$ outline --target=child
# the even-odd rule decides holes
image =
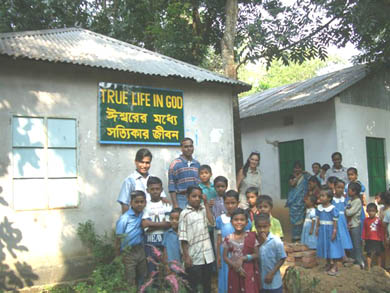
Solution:
[[[362,254],[361,239],[361,221],[362,203],[360,199],[360,195],[361,187],[357,182],[350,182],[348,186],[348,194],[349,198],[347,206],[345,210],[345,214],[348,218],[348,224],[350,235],[352,242],[353,246],[352,253],[353,258],[356,264],[360,265],[361,268],[364,269],[364,263]]]
[[[259,195],[259,191],[257,187],[249,187],[246,191],[246,195],[248,206],[249,206],[247,210],[246,208],[246,212],[248,213],[250,221],[251,221],[254,229],[251,231],[255,231],[254,223],[254,219],[255,215],[259,213],[257,209],[256,202]]]
[[[231,217],[231,223],[234,228],[234,232],[224,238],[223,245],[223,255],[224,261],[229,265],[228,282],[228,293],[245,292],[259,292],[260,288],[260,277],[257,260],[258,256],[258,244],[255,232],[246,232],[245,229],[248,223],[248,214],[242,209],[238,208],[233,213]]]
[[[361,222],[361,232],[363,228],[363,225],[365,219],[366,215],[366,213],[365,208],[367,204],[365,190],[366,192],[366,189],[364,185],[358,180],[358,172],[356,168],[352,167],[351,167],[347,169],[347,173],[349,181],[358,183],[361,187],[360,196],[362,203]],[[349,184],[347,184],[345,188],[345,192],[347,193]]]
[[[320,178],[322,188],[325,184],[326,187],[326,176],[325,178],[327,170],[331,168],[330,167],[329,164],[325,164],[321,167],[321,171],[319,176]]]
[[[199,169],[199,175],[201,183],[200,182],[199,186],[202,190],[202,194],[206,195],[210,208],[213,209],[214,201],[217,196],[216,191],[214,187],[214,184],[210,182],[210,179],[212,175],[212,171],[210,166],[208,165],[201,165]],[[213,250],[215,250],[215,242],[214,231],[214,227],[210,226],[208,228],[209,230],[210,238],[212,242]],[[214,270],[215,272],[215,267]]]
[[[164,232],[163,240],[162,244],[164,248],[163,258],[165,263],[167,264],[167,271],[170,272],[169,265],[170,262],[176,262],[176,264],[182,264],[182,259],[180,249],[180,243],[178,237],[178,226],[180,214],[182,210],[179,208],[175,208],[171,211],[169,219],[171,226],[171,228]]]
[[[362,238],[365,242],[365,250],[367,254],[367,269],[370,270],[371,268],[372,258],[375,254],[377,257],[377,263],[380,268],[382,265],[382,260],[381,256],[384,250],[383,243],[383,229],[382,222],[377,215],[378,209],[377,211],[377,207],[374,202],[367,205],[367,212],[369,216],[364,221]]]
[[[345,184],[343,180],[337,179],[335,186],[335,193],[332,201],[332,205],[336,207],[339,212],[338,224],[338,228],[337,230],[338,236],[341,240],[342,244],[344,250],[350,250],[353,248],[347,225],[345,214],[345,209],[347,205],[347,200],[344,196],[344,188]],[[344,262],[348,261],[344,257]]]
[[[306,210],[306,216],[305,221],[303,227],[301,238],[301,243],[306,245],[308,248],[312,249],[316,249],[317,245],[317,238],[315,234],[316,218],[315,206],[317,202],[317,197],[314,195],[310,195],[304,199]]]
[[[320,177],[321,167],[320,163],[316,162],[315,161],[312,165],[313,176],[317,177],[320,181]]]
[[[150,245],[154,246],[162,252],[163,250],[163,239],[164,231],[170,228],[169,215],[172,209],[171,205],[163,202],[161,198],[162,189],[162,181],[158,177],[154,177],[150,176],[147,182],[147,190],[151,197],[151,200],[147,203],[145,208],[142,222],[142,226],[145,231],[145,244],[147,244],[145,248],[146,256],[149,257],[153,257],[152,248]],[[156,269],[154,264],[152,262],[148,262],[148,272],[149,274]]]
[[[228,265],[224,262],[223,257],[223,251],[222,242],[224,238],[234,232],[234,228],[231,223],[231,216],[238,207],[239,201],[239,193],[233,190],[231,190],[225,193],[224,199],[224,203],[226,210],[226,214],[223,214],[216,219],[216,226],[215,228],[217,232],[217,265],[219,270],[218,273],[218,293],[226,293],[228,290]],[[251,222],[249,221],[245,231],[248,231],[251,229]]]
[[[327,189],[328,187],[331,191],[332,189],[333,194],[335,191],[335,185],[338,179],[338,178],[334,176],[330,176],[327,180]]]
[[[274,235],[282,239],[283,241],[284,234],[283,236],[283,231],[280,223],[278,219],[274,218],[272,215],[273,202],[272,198],[268,195],[260,195],[257,200],[257,208],[260,213],[262,213],[269,214],[271,223],[270,232]],[[254,224],[251,225],[255,226]]]
[[[147,272],[147,266],[145,252],[143,243],[144,239],[143,230],[141,225],[142,221],[143,213],[146,203],[146,194],[142,191],[134,191],[130,193],[130,209],[123,213],[116,224],[116,255],[119,256],[122,252],[125,269],[126,278],[130,286],[133,286],[142,284]],[[120,234],[124,236],[121,242]]]
[[[384,261],[384,267],[387,268],[386,263],[386,261],[390,254],[390,192],[386,191],[383,195],[383,202],[384,206],[383,211],[383,224],[385,232],[384,241],[385,250]]]
[[[186,191],[188,204],[185,209],[181,212],[179,220],[179,238],[181,245],[185,267],[190,288],[190,292],[198,292],[197,288],[200,284],[203,288],[203,292],[211,292],[211,287],[212,265],[214,261],[214,254],[208,230],[208,225],[214,226],[214,218],[208,203],[206,196],[202,196],[202,191],[200,187],[196,186],[189,186]],[[202,198],[203,197],[203,204],[201,204]]]
[[[321,204],[317,207],[316,211],[317,223],[319,223],[316,228],[317,244],[317,257],[324,258],[327,260],[326,272],[332,276],[338,276],[338,271],[335,259],[340,259],[344,256],[344,252],[341,241],[337,233],[337,221],[339,217],[339,211],[331,203],[333,196],[333,190],[327,189],[320,192],[320,200]]]
[[[280,268],[283,264],[286,258],[286,255],[283,243],[280,238],[274,235],[269,231],[272,225],[269,214],[263,214],[263,213],[255,217],[257,233],[257,238],[259,241],[260,246],[259,253],[261,277],[261,292],[267,293],[265,292],[283,293],[283,286],[280,272]]]
[[[213,216],[214,214],[215,219],[219,217],[221,214],[226,213],[226,210],[224,204],[224,196],[228,186],[228,179],[223,176],[217,176],[214,180],[214,186],[217,195],[214,201],[214,204],[212,208]]]
[[[319,204],[319,196],[321,188],[321,185],[319,179],[315,176],[311,176],[308,180],[308,190],[305,196],[306,197],[313,195],[316,196],[317,200],[317,204]]]
[[[201,165],[199,169],[199,177],[201,182],[198,186],[202,189],[202,193],[205,194],[209,203],[210,207],[212,207],[214,203],[214,199],[217,197],[213,182],[210,182],[210,178],[212,177],[212,171],[210,166],[208,165]]]

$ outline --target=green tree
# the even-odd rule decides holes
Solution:
[[[347,62],[338,57],[332,56],[323,61],[323,60],[318,59],[307,60],[300,64],[296,62],[285,66],[281,60],[274,60],[268,68],[267,68],[265,64],[260,64],[256,65],[250,64],[239,69],[238,75],[239,79],[252,85],[252,89],[249,91],[241,94],[240,97],[242,97],[258,92],[288,84],[303,81],[317,76],[320,70],[333,65],[345,65]]]
[[[197,65],[209,66],[213,69],[222,70],[228,77],[236,78],[238,69],[248,62],[263,60],[269,67],[274,59],[280,60],[286,65],[292,62],[299,63],[316,58],[323,60],[327,57],[327,46],[333,44],[342,47],[349,41],[362,50],[362,54],[357,58],[357,62],[375,62],[388,63],[390,59],[390,19],[387,14],[390,9],[390,0],[297,0],[290,6],[279,0],[89,0],[2,0],[0,4],[0,31],[9,31],[80,26]],[[237,97],[233,94],[233,103],[236,145],[236,167],[240,167],[242,162],[241,155]]]

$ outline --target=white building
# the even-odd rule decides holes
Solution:
[[[103,82],[182,91],[184,103],[184,135],[194,138],[195,158],[202,163],[211,165],[214,175],[223,175],[230,179],[235,187],[235,174],[232,105],[232,95],[250,89],[250,85],[218,75],[198,67],[101,35],[79,28],[64,29],[0,34],[0,125],[1,133],[0,156],[0,264],[8,265],[6,283],[1,285],[8,288],[53,283],[78,278],[90,269],[86,252],[76,234],[77,224],[91,219],[100,233],[106,232],[110,234],[120,214],[120,206],[116,201],[122,182],[134,169],[134,159],[136,151],[145,145],[101,144],[99,138],[99,83]],[[146,145],[153,154],[151,173],[160,177],[167,189],[167,172],[170,162],[180,154],[179,146],[155,145]],[[10,276],[14,273],[20,285],[11,284]],[[23,269],[32,275],[22,275]]]
[[[343,166],[358,168],[359,178],[368,188],[370,196],[387,188],[390,177],[389,171],[390,139],[390,70],[384,69],[370,73],[366,66],[360,65],[313,78],[309,80],[272,89],[245,97],[240,100],[240,112],[244,158],[253,150],[261,151],[262,192],[273,196],[276,207],[275,215],[281,218],[284,227],[288,228],[287,210],[284,206],[288,188],[287,178],[292,172],[292,163],[297,160],[303,161],[307,171],[311,172],[312,162],[327,163],[332,167],[331,154],[337,150],[343,154]]]

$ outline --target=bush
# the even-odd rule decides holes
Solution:
[[[46,291],[50,293],[112,293],[110,292],[136,293],[136,288],[130,288],[125,279],[124,268],[121,257],[115,257],[114,241],[114,237],[110,237],[106,234],[102,236],[96,234],[94,223],[90,220],[84,223],[79,223],[77,233],[84,246],[88,248],[92,255],[95,264],[95,268],[92,273],[88,281],[80,282],[73,285],[64,285],[56,286]]]

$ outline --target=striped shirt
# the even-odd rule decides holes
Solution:
[[[169,174],[168,172],[169,181],[168,186],[169,192],[174,192],[184,194],[189,186],[196,186],[200,183],[199,174],[200,163],[194,159],[192,161],[188,161],[181,155],[178,159],[173,160],[169,168]]]
[[[179,226],[178,230],[179,234],[179,240],[188,242],[188,253],[191,258],[193,265],[200,265],[212,263],[214,260],[214,254],[210,238],[208,229],[208,225],[214,225],[214,223],[209,223],[206,214],[206,209],[202,204],[198,210],[197,210],[188,205],[187,205],[185,209],[181,212],[179,220]]]

